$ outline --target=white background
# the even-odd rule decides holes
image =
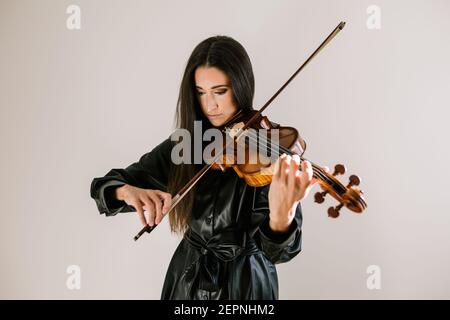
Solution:
[[[180,239],[169,232],[167,219],[150,235],[145,235],[136,243],[132,238],[141,226],[134,212],[107,218],[99,213],[88,192],[92,178],[105,175],[111,168],[125,168],[170,135],[181,76],[188,58],[195,45],[209,36],[221,34],[233,37],[246,48],[252,61],[256,80],[255,108],[259,108],[290,76],[341,20],[347,22],[346,27],[305,69],[272,104],[265,114],[273,121],[297,128],[309,144],[305,156],[314,163],[331,167],[343,162],[351,173],[359,174],[369,207],[361,216],[342,208],[339,220],[327,218],[326,209],[336,203],[329,198],[323,205],[314,204],[312,195],[304,200],[303,251],[289,263],[278,265],[281,299],[407,299],[450,298],[450,217],[448,208],[449,118],[450,5],[448,1],[250,1],[80,1],[32,1],[0,0],[0,79],[1,177],[0,192],[2,203],[0,222],[0,299],[159,299],[167,266]],[[71,3],[81,7],[81,30],[68,30],[66,9]],[[81,269],[81,290],[69,290],[66,286],[68,265],[79,265]],[[381,30],[367,29],[367,8],[374,3],[381,8]],[[370,264],[381,267],[381,290],[369,290],[366,284]]]

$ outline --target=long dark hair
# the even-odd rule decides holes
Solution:
[[[190,132],[192,141],[194,134],[194,121],[202,121],[203,130],[210,127],[209,121],[204,115],[198,100],[195,85],[195,72],[198,67],[214,67],[219,69],[229,77],[234,98],[238,109],[253,110],[254,84],[254,77],[250,58],[242,45],[231,37],[225,36],[215,36],[206,39],[196,46],[188,60],[181,83],[175,118],[176,128],[186,129]],[[193,207],[195,191],[195,186],[175,208],[173,213],[168,216],[172,232],[184,232],[187,228],[190,215]],[[198,168],[191,160],[191,164],[172,164],[170,177],[168,183],[168,192],[175,194],[194,176]]]

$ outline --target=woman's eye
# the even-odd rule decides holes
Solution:
[[[222,95],[226,93],[228,91],[226,90],[221,90],[223,91],[219,91],[215,92],[215,94],[220,95]],[[205,92],[199,92],[198,90],[197,95],[200,96],[205,94]]]

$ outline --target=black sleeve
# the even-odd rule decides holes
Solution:
[[[295,217],[287,231],[282,233],[271,230],[269,224],[269,211],[270,213],[268,198],[270,186],[255,188],[253,200],[251,216],[253,221],[257,221],[258,227],[254,235],[255,240],[261,249],[272,263],[276,264],[286,262],[290,260],[298,254],[301,250],[301,238],[302,232],[301,228],[302,224],[302,213],[301,204],[299,203],[296,209]]]
[[[114,215],[120,212],[127,212],[136,211],[133,207],[128,205],[123,201],[116,200],[113,196],[115,189],[125,184],[128,184],[137,187],[147,189],[157,189],[167,192],[167,186],[171,160],[171,152],[173,144],[169,137],[149,152],[140,157],[139,161],[133,163],[124,169],[120,168],[110,170],[105,176],[94,178],[91,183],[90,191],[90,195],[95,201],[100,213],[110,216]]]

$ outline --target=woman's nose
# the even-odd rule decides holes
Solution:
[[[214,109],[218,107],[217,104],[217,103],[213,94],[207,94],[206,99],[206,105],[208,113],[209,111]]]

